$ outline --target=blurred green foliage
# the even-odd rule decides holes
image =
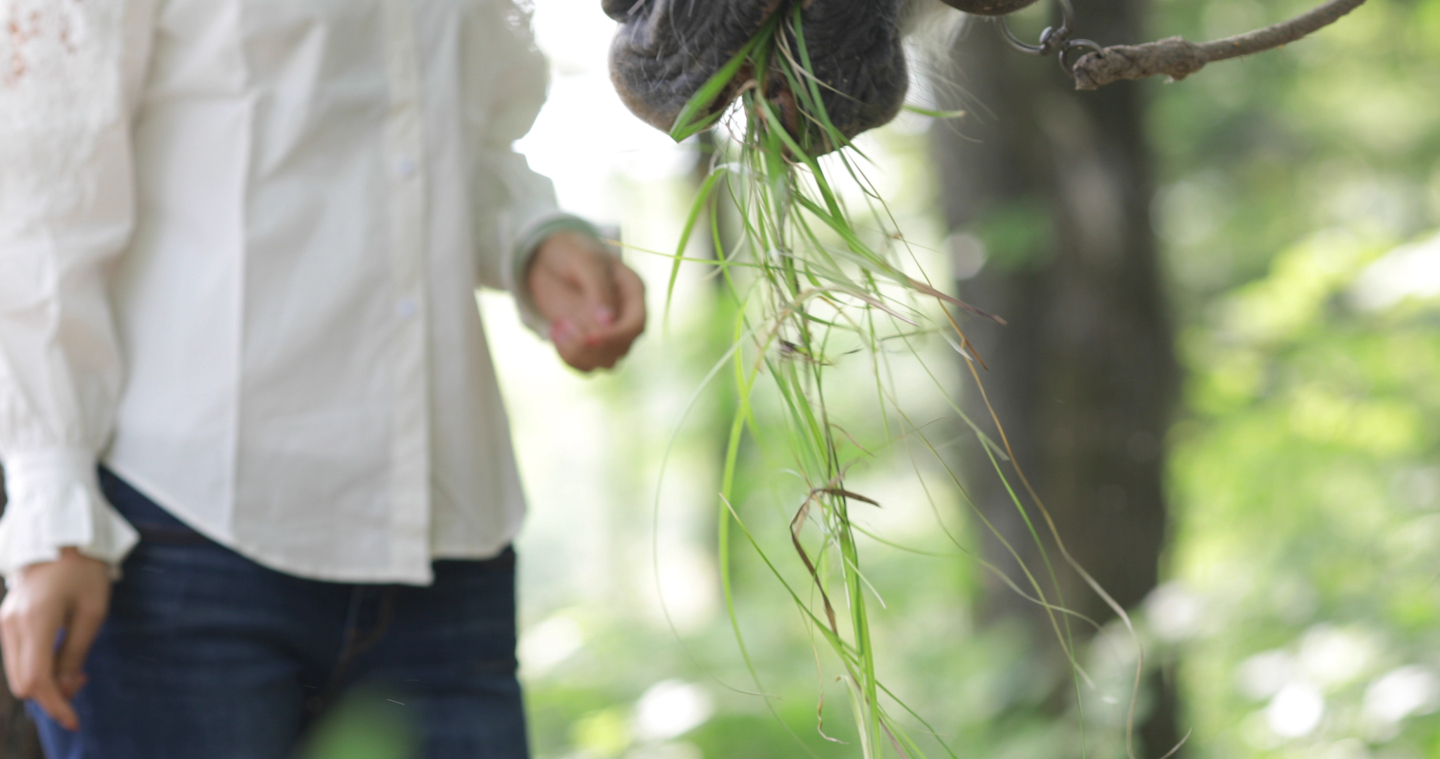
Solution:
[[[1185,598],[1189,623],[1173,631],[1167,656],[1178,662],[1196,758],[1298,757],[1402,759],[1440,756],[1440,478],[1440,305],[1435,296],[1440,274],[1440,70],[1440,1],[1373,0],[1329,30],[1281,51],[1214,67],[1182,83],[1159,87],[1150,125],[1166,180],[1155,214],[1165,241],[1189,379],[1184,416],[1170,434],[1172,507],[1178,516],[1169,570],[1171,598]],[[1172,1],[1158,7],[1154,28],[1201,40],[1272,22],[1306,5],[1238,0],[1186,3]]]
[[[1267,275],[1216,300],[1209,322],[1189,328],[1184,345],[1191,360],[1190,418],[1173,430],[1172,486],[1180,522],[1174,546],[1173,576],[1193,595],[1201,613],[1178,651],[1201,756],[1316,756],[1365,757],[1433,756],[1440,751],[1440,720],[1425,716],[1440,705],[1440,463],[1440,334],[1440,303],[1409,300],[1384,309],[1365,309],[1364,271],[1389,245],[1343,231],[1324,232],[1280,253]],[[1440,237],[1428,249],[1440,268]]]

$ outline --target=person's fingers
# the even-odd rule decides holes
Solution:
[[[616,263],[613,269],[619,312],[615,321],[605,329],[593,335],[588,344],[592,348],[595,363],[606,368],[611,368],[628,353],[635,340],[644,330],[646,319],[645,290],[643,282],[635,272],[622,264]]]
[[[635,273],[589,238],[561,233],[545,244],[529,278],[531,292],[549,322],[549,338],[562,359],[571,366],[582,371],[613,367],[628,351],[635,338],[643,331],[646,318],[643,283]]]
[[[603,360],[603,351],[600,341],[593,331],[602,328],[596,327],[586,328],[572,322],[561,320],[551,324],[551,340],[558,354],[570,366],[581,371],[588,372],[600,367]]]
[[[61,625],[61,610],[48,605],[36,605],[23,610],[18,621],[18,639],[19,659],[16,664],[16,696],[33,700],[42,710],[63,727],[72,731],[78,728],[78,719],[72,707],[61,691],[55,677],[55,641]]]
[[[0,654],[3,654],[3,664],[6,674],[7,684],[13,694],[19,695],[19,640],[15,622],[8,607],[0,615]]]
[[[647,315],[645,299],[645,287],[643,281],[633,270],[622,264],[616,264],[613,269],[613,276],[619,311],[611,331],[616,334],[628,337],[632,340],[644,330]]]
[[[538,250],[526,276],[527,285],[537,307],[548,321],[565,320],[582,333],[613,320],[614,296],[610,278],[608,256],[596,241],[585,235],[575,232],[562,232],[551,236]]]
[[[598,242],[582,234],[562,231],[547,241],[538,255],[537,266],[575,291],[589,306],[614,305],[614,296],[609,268],[610,258]]]
[[[48,677],[39,683],[27,697],[33,701],[50,717],[64,728],[72,732],[78,730],[79,724],[78,716],[70,702],[62,693],[53,677]]]
[[[569,319],[557,319],[550,322],[549,329],[549,338],[558,350],[563,350],[574,342],[578,334],[578,330]]]
[[[601,368],[612,368],[624,352],[615,349],[616,338],[595,333],[587,334],[571,332],[561,335],[562,339],[555,343],[557,351],[566,363],[577,370],[588,372]],[[569,339],[564,339],[567,334]]]
[[[571,258],[572,266],[571,274],[581,294],[581,311],[573,316],[576,324],[587,337],[603,330],[615,322],[618,309],[618,300],[612,270],[613,266],[611,257],[598,247],[597,243],[587,241],[584,250]]]
[[[106,611],[103,604],[88,600],[82,600],[75,609],[68,624],[64,640],[56,660],[56,678],[62,692],[67,698],[73,697],[84,684],[83,664],[104,620]]]
[[[593,346],[588,345],[582,340],[573,340],[568,344],[557,344],[557,351],[566,364],[582,372],[589,372],[600,367],[600,364],[597,353]]]

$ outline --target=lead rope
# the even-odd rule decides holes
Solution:
[[[1025,54],[1040,57],[1055,54],[1063,70],[1075,80],[1077,90],[1091,90],[1116,81],[1162,75],[1178,80],[1198,71],[1207,64],[1282,47],[1333,23],[1365,3],[1367,0],[1329,0],[1301,15],[1251,32],[1209,42],[1194,43],[1177,36],[1138,45],[1118,45],[1106,48],[1089,39],[1072,39],[1075,15],[1071,0],[1054,0],[1061,18],[1060,27],[1045,27],[1036,46],[1022,42],[1008,29],[1004,14],[1031,4],[1025,0],[1016,0],[1012,3],[1001,3],[1002,9],[993,17],[1002,36],[1013,49]],[[987,0],[942,0],[961,11],[974,2],[984,6]]]

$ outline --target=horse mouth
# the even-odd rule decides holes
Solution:
[[[803,33],[812,67],[803,77],[813,76],[827,126],[820,128],[816,115],[801,106],[811,98],[796,96],[788,79],[773,66],[761,76],[746,65],[697,117],[714,119],[746,91],[761,88],[770,110],[789,134],[808,151],[819,153],[834,149],[836,132],[846,140],[894,118],[903,102],[908,81],[899,30],[900,0],[697,0],[640,0],[626,11],[611,50],[611,77],[622,100],[638,117],[662,131],[671,132],[680,114],[706,83],[779,15],[773,59],[799,60],[796,38]],[[712,4],[728,3],[729,12],[717,11]],[[799,31],[794,20],[798,4]]]

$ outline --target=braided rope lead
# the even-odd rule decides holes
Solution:
[[[1206,43],[1194,43],[1177,36],[1135,46],[1119,45],[1088,53],[1077,60],[1071,69],[1078,90],[1093,90],[1118,80],[1139,79],[1166,74],[1173,80],[1180,80],[1198,71],[1209,63],[1277,48],[1295,41],[1333,23],[1363,4],[1366,0],[1331,0],[1309,12],[1280,23],[1247,33]]]

